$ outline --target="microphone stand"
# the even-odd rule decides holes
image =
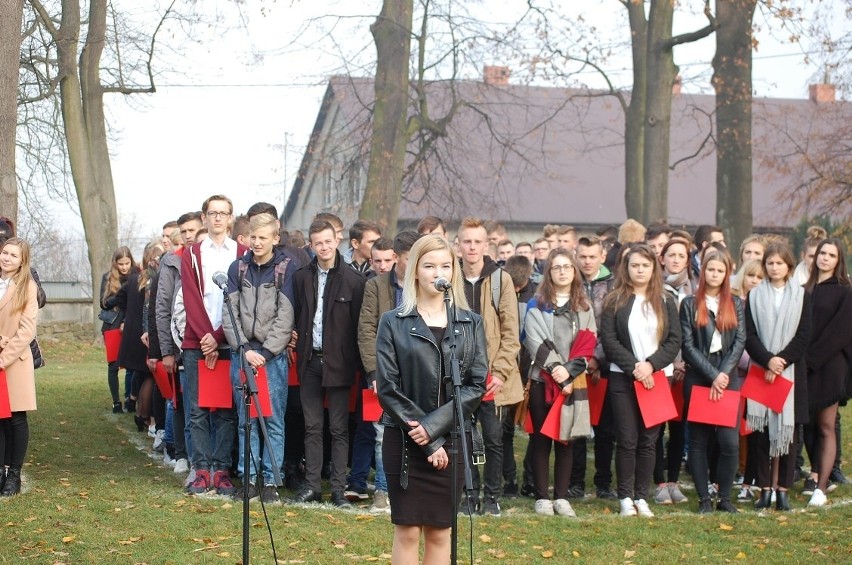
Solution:
[[[257,407],[258,421],[263,438],[265,450],[271,457],[272,451],[267,432],[265,419],[262,413],[255,376],[257,371],[245,362],[246,345],[240,338],[239,328],[226,286],[223,286],[224,302],[238,341],[238,351],[241,374],[245,375],[245,382],[236,388],[243,392],[244,427],[244,443],[243,456],[244,460],[243,479],[242,532],[242,563],[249,565],[249,540],[250,536],[249,515],[249,497],[248,497],[251,472],[251,417],[250,408],[253,400]],[[277,465],[273,465],[273,473],[276,484],[281,483],[280,470]]]
[[[456,356],[455,316],[456,310],[451,307],[449,292],[449,288],[444,288],[444,296],[450,340],[450,374],[446,379],[452,387],[452,398],[454,406],[454,420],[451,435],[453,439],[453,453],[458,454],[460,444],[464,467],[465,491],[469,502],[469,494],[473,488],[473,483],[471,463],[467,441],[464,432],[464,415],[460,396],[462,384],[459,361]],[[451,539],[451,563],[455,565],[457,561],[458,523],[458,512],[456,506],[456,502],[458,498],[457,488],[458,476],[458,466],[453,458],[450,489],[452,504]]]

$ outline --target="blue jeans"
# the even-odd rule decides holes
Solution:
[[[382,449],[385,426],[377,422],[373,422],[373,426],[375,431],[375,465],[376,469],[375,474],[375,483],[376,491],[382,491],[387,492],[387,481],[384,470],[383,465]]]
[[[187,378],[185,368],[179,369],[179,378],[181,385],[181,393],[179,397],[180,407],[183,413],[183,417],[182,421],[183,425],[184,441],[184,456],[191,460],[191,456],[193,447],[191,434],[190,413],[190,408],[187,400]],[[178,449],[175,455],[179,458],[180,452]]]
[[[172,399],[167,399],[165,405],[165,413],[164,436],[164,442],[167,444],[174,444],[173,416],[174,412],[174,407]]]
[[[264,485],[276,485],[273,469],[275,465],[280,470],[283,465],[285,441],[285,419],[288,391],[288,359],[286,354],[280,354],[265,363],[272,413],[270,417],[265,418],[266,430],[269,445],[272,450],[271,455],[265,448],[265,443],[261,450],[260,427],[258,418],[252,418],[250,445],[252,463],[249,467],[248,477],[251,483],[256,484],[258,469],[256,457],[263,453],[261,463]],[[244,403],[242,391],[235,388],[234,394],[235,402],[238,407],[239,421],[239,454],[238,473],[245,478],[246,465],[244,459],[245,436],[244,429],[247,408]],[[235,387],[241,385],[239,374],[239,353],[232,352],[231,363],[231,378]]]
[[[184,391],[184,400],[189,409],[190,415],[189,419],[193,446],[192,453],[192,461],[196,469],[212,471],[230,469],[234,430],[233,409],[218,409],[213,411],[199,406],[199,383],[198,362],[204,358],[200,349],[187,349],[183,351],[184,367],[186,374],[186,387]],[[220,359],[223,358],[220,350]]]

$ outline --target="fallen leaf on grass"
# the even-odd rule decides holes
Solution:
[[[486,534],[483,534],[479,536],[479,540],[484,543],[488,543],[491,542],[492,538]]]
[[[743,552],[738,552],[734,559],[736,559],[741,560],[739,559],[744,559],[746,558],[746,554]]]
[[[624,555],[625,558],[631,558],[635,556],[636,552],[635,550],[625,550]]]
[[[62,538],[62,542],[67,544],[72,542],[75,540],[75,536],[71,535],[72,536],[66,536]]]
[[[575,558],[579,558],[580,556],[579,552],[573,549],[572,554]]]
[[[543,558],[551,558],[554,556],[554,552],[551,550],[545,550],[547,551],[543,551],[541,554]]]
[[[727,531],[731,531],[734,529],[733,526],[728,525],[724,523],[721,523],[719,527],[720,530]]]

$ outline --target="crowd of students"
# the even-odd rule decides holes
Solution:
[[[424,217],[417,229],[386,238],[378,224],[361,220],[350,226],[348,251],[341,253],[345,227],[336,215],[318,213],[306,234],[284,231],[271,204],[258,203],[236,218],[230,199],[218,194],[163,228],[163,238],[148,245],[138,266],[125,246],[116,250],[110,272],[104,274],[101,292],[103,330],[123,328],[119,358],[106,369],[114,412],[134,412],[139,431],[148,431],[174,473],[186,474],[186,492],[243,496],[230,479],[234,473],[249,483],[249,497],[276,504],[285,485],[292,494],[287,502],[307,503],[324,501],[322,478],[327,480],[332,504],[343,509],[370,498],[368,478],[375,467],[372,512],[390,512],[393,501],[408,501],[398,487],[408,478],[407,446],[387,430],[402,427],[428,457],[427,465],[443,469],[447,463],[427,421],[399,421],[398,391],[390,380],[380,324],[386,312],[423,321],[428,329],[448,327],[440,300],[410,289],[407,305],[405,286],[421,274],[422,256],[442,251],[423,236],[448,242],[458,274],[450,283],[484,333],[479,359],[487,376],[478,402],[470,404],[477,457],[485,455],[484,465],[474,467],[474,490],[458,501],[458,512],[499,516],[501,496],[533,497],[535,513],[575,517],[570,501],[585,497],[587,446],[594,437],[594,495],[618,502],[621,515],[654,516],[650,504],[688,503],[679,481],[684,459],[695,484],[698,512],[723,511],[737,512],[736,502],[755,500],[755,508],[790,509],[789,491],[800,470],[803,445],[811,462],[804,489],[812,506],[822,506],[833,485],[846,482],[840,469],[838,404],[847,400],[852,349],[852,298],[842,242],[823,233],[811,233],[798,268],[786,240],[776,236],[750,235],[733,257],[718,226],[702,226],[693,234],[662,224],[647,227],[632,220],[582,237],[570,226],[548,226],[534,242],[513,242],[500,224],[466,218],[453,238],[439,218]],[[728,427],[687,422],[687,412],[663,425],[645,426],[635,386],[652,389],[660,370],[687,407],[696,386],[714,402],[740,389],[749,367],[755,364],[768,383],[780,378],[794,383],[781,411],[747,400],[741,425]],[[264,374],[271,411],[267,419],[268,450],[254,424],[251,438],[244,438],[239,345],[246,345],[245,364]],[[229,361],[234,409],[212,408],[199,401],[199,382],[224,361]],[[555,402],[566,404],[571,420],[556,441],[540,431]],[[520,473],[515,460],[513,438],[528,409],[533,427]],[[365,389],[376,390],[385,414],[378,422],[362,421],[360,403]],[[599,422],[591,424],[588,407],[588,387],[608,383]],[[173,396],[165,399],[153,380],[159,364],[173,379]],[[576,337],[596,335],[594,353],[571,356]],[[225,292],[236,313],[235,325],[224,309]],[[125,368],[124,400],[119,395],[119,366]],[[388,469],[388,451],[406,462]],[[242,460],[244,441],[251,443],[252,461]],[[224,291],[215,283],[218,272],[227,275]],[[407,265],[416,244],[418,264]],[[400,529],[400,544],[412,543]]]

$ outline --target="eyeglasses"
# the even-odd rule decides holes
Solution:
[[[232,214],[229,212],[215,211],[211,211],[206,213],[206,217],[211,217],[217,219],[223,218],[227,218]]]
[[[550,268],[551,272],[571,272],[574,270],[574,266],[569,264],[565,264],[567,265],[552,265]]]

